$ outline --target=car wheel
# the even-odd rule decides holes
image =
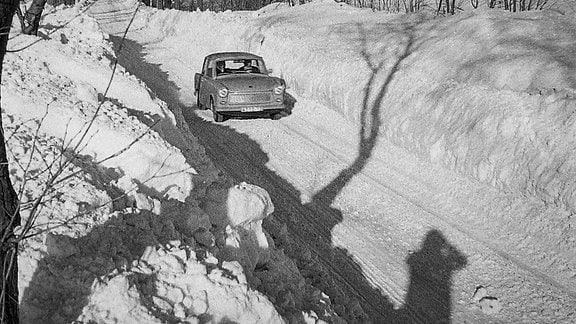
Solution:
[[[219,123],[224,121],[224,116],[216,111],[215,105],[214,104],[213,99],[210,99],[210,110],[211,110],[213,114],[213,118],[215,122]]]

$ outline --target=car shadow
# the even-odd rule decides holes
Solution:
[[[420,250],[407,258],[411,279],[405,305],[397,310],[387,296],[367,279],[361,267],[347,250],[332,245],[332,229],[343,220],[343,212],[330,206],[338,194],[354,176],[360,173],[369,160],[380,132],[380,104],[402,60],[412,50],[409,39],[404,51],[392,68],[386,71],[385,82],[378,87],[373,86],[384,65],[384,62],[374,62],[367,52],[361,52],[372,72],[367,82],[362,116],[358,156],[354,162],[314,196],[310,203],[302,204],[298,189],[266,166],[269,158],[257,142],[227,126],[202,119],[193,112],[197,107],[184,105],[179,99],[178,88],[157,65],[147,63],[144,59],[144,48],[132,41],[127,40],[132,51],[129,56],[118,55],[121,64],[131,73],[143,80],[157,97],[166,102],[176,117],[178,129],[190,143],[198,140],[211,160],[198,159],[185,142],[175,141],[170,143],[181,149],[188,161],[199,173],[195,197],[201,200],[207,187],[215,183],[225,186],[242,180],[268,190],[275,207],[274,215],[265,219],[263,224],[274,240],[274,244],[293,260],[308,284],[329,295],[331,299],[330,308],[349,323],[426,323],[430,317],[437,323],[450,323],[451,279],[453,272],[463,267],[467,261],[448,242],[439,231],[431,231],[427,235]],[[44,279],[38,276],[29,287],[27,301],[35,294],[43,293],[33,283]],[[274,304],[282,315],[297,306],[288,304],[281,306],[278,302]],[[366,41],[366,31],[358,25],[359,35]],[[118,47],[121,38],[111,36],[110,40]],[[297,286],[285,288],[294,290],[294,295],[302,294]],[[129,253],[136,258],[141,248]],[[255,288],[267,293],[265,288],[256,284]],[[290,321],[299,322],[303,318],[291,318]],[[312,309],[320,315],[323,309]],[[141,244],[154,244],[153,240]],[[438,290],[444,292],[439,295],[434,293]],[[426,298],[433,293],[435,298]]]

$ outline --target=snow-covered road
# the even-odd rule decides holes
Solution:
[[[194,67],[200,66],[196,55],[181,56],[182,46],[193,52],[196,45],[164,41],[159,31],[145,26],[130,30],[124,42],[121,37],[134,11],[127,3],[109,0],[99,0],[89,11],[98,20],[117,48],[123,44],[118,56],[123,66],[146,83],[159,98],[168,103],[178,122],[178,129],[164,130],[171,144],[181,149],[186,157],[186,142],[198,138],[215,164],[238,181],[246,181],[265,188],[270,194],[276,208],[274,215],[263,224],[273,237],[282,237],[285,229],[298,248],[287,246],[285,252],[299,262],[300,270],[307,271],[306,260],[318,260],[323,269],[318,271],[317,286],[336,300],[355,296],[374,322],[473,322],[477,323],[520,322],[575,322],[576,285],[573,269],[573,256],[556,247],[553,240],[524,231],[522,220],[515,221],[514,215],[528,209],[523,200],[462,177],[410,154],[379,136],[374,119],[367,122],[368,131],[377,136],[371,137],[360,134],[359,127],[328,108],[291,90],[294,104],[289,115],[277,121],[262,119],[231,119],[222,124],[214,124],[209,112],[196,110],[192,93]],[[473,297],[479,286],[487,288],[486,295]],[[489,221],[495,217],[506,219],[506,223]],[[187,161],[202,173],[202,169],[193,161]],[[554,211],[540,210],[542,214]]]

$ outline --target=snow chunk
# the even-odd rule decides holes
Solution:
[[[207,191],[205,204],[203,207],[206,212],[211,218],[212,224],[224,228],[228,225],[234,227],[247,224],[264,219],[274,211],[274,206],[269,195],[263,188],[242,182],[243,183],[227,189],[219,188],[212,188]]]
[[[201,268],[206,269],[201,262],[192,257],[186,260],[178,260],[184,271],[175,271],[160,267],[150,273],[145,274],[128,272],[120,274],[104,284],[96,283],[87,305],[78,319],[85,322],[94,321],[101,323],[137,323],[141,321],[148,323],[160,323],[159,318],[168,318],[175,317],[195,322],[208,316],[217,323],[224,319],[241,323],[283,323],[282,319],[269,301],[258,293],[249,289],[241,267],[237,262],[223,262],[221,267],[211,265],[209,272],[189,272],[187,268],[196,269]],[[156,264],[172,263],[174,255],[168,251],[160,250],[155,252]],[[149,262],[151,253],[147,253]],[[151,308],[145,307],[151,303]],[[137,267],[146,267],[145,264]]]
[[[264,219],[274,211],[274,207],[269,195],[263,188],[243,182],[240,184],[235,186],[228,191],[228,197],[227,201],[229,221],[232,226],[237,226]]]

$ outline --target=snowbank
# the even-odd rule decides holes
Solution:
[[[379,133],[413,152],[503,190],[536,197],[548,203],[576,211],[576,172],[574,112],[576,108],[576,69],[574,23],[571,15],[562,15],[552,11],[542,11],[511,14],[500,10],[478,10],[440,19],[421,13],[407,17],[358,9],[328,1],[319,1],[296,7],[269,6],[255,13],[232,13],[149,11],[140,20],[160,31],[159,37],[179,38],[192,46],[185,54],[198,56],[198,63],[206,53],[224,50],[247,50],[263,55],[276,73],[286,79],[290,87],[300,94],[316,99],[351,120],[370,126],[371,120],[362,120],[363,112],[370,111],[382,121]]]
[[[283,323],[283,319],[265,295],[250,288],[243,267],[247,264],[265,264],[272,254],[285,263],[287,258],[278,255],[262,230],[261,223],[275,209],[267,193],[261,188],[247,184],[225,188],[223,201],[214,203],[216,212],[209,214],[199,207],[201,194],[192,195],[195,172],[179,149],[169,144],[163,137],[177,137],[174,117],[164,103],[155,98],[143,83],[118,67],[109,92],[105,91],[113,71],[114,52],[95,22],[74,8],[48,10],[40,32],[44,39],[16,34],[10,40],[11,53],[5,57],[2,90],[3,123],[8,145],[12,180],[21,196],[23,222],[34,220],[29,239],[22,240],[19,258],[19,278],[22,323],[67,323],[74,322],[125,323],[204,322]],[[215,235],[212,231],[219,223],[225,227]],[[188,148],[195,152],[203,151],[197,148]],[[40,208],[33,212],[36,202]]]
[[[141,82],[119,69],[116,72],[109,92],[105,93],[111,74],[113,51],[105,41],[107,36],[98,30],[95,22],[89,18],[80,16],[70,21],[65,27],[60,26],[72,17],[68,11],[60,9],[45,18],[46,27],[40,31],[51,37],[50,41],[39,42],[37,38],[21,35],[11,41],[10,49],[18,52],[8,56],[4,66],[5,73],[3,101],[7,114],[19,114],[32,118],[43,119],[40,132],[62,139],[64,150],[69,150],[80,156],[88,155],[103,166],[113,168],[124,179],[117,184],[127,191],[133,190],[139,186],[149,188],[159,197],[166,195],[183,201],[193,188],[192,177],[197,172],[188,165],[179,150],[167,144],[152,127],[161,122],[175,123],[171,114],[164,104],[153,98]],[[148,125],[137,121],[141,114],[148,120]]]

